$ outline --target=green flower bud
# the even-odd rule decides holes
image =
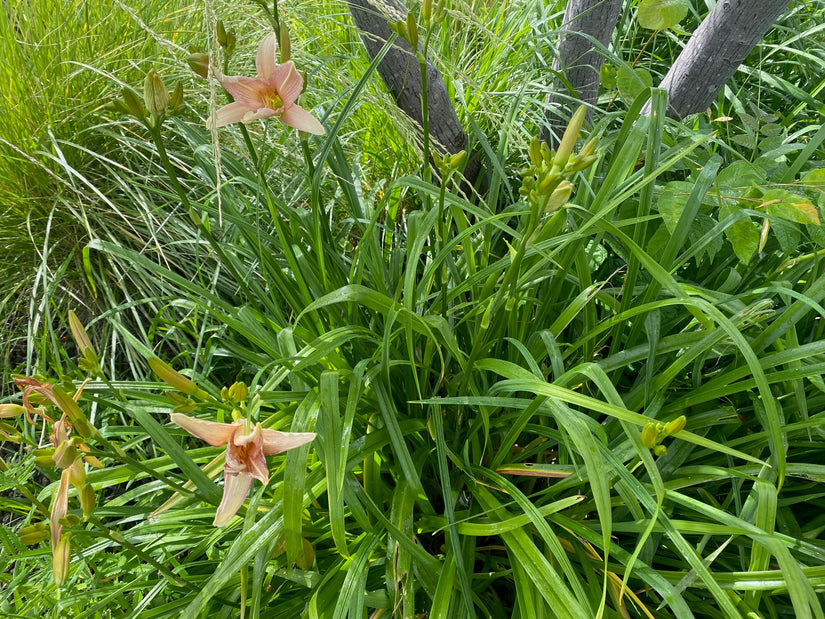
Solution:
[[[170,366],[158,358],[154,357],[149,357],[148,362],[154,373],[163,381],[172,387],[188,395],[196,395],[200,390],[196,384],[176,371]]]
[[[33,452],[36,465],[42,468],[53,468],[55,465],[54,453],[55,455],[55,448],[51,447],[46,448],[36,449]]]
[[[205,79],[208,77],[209,71],[209,58],[208,54],[201,52],[192,52],[187,60],[188,63],[193,72]]]
[[[645,424],[642,431],[641,440],[644,446],[648,448],[652,448],[656,446],[658,431],[657,426],[655,422],[650,421]]]
[[[415,17],[412,12],[408,12],[406,20],[407,40],[414,51],[418,51],[418,44],[419,40],[418,35],[418,26]]]
[[[92,485],[87,483],[82,488],[80,492],[80,501],[83,511],[84,519],[88,519],[93,513],[96,503],[95,494]]]
[[[683,414],[677,418],[667,423],[664,428],[664,433],[668,436],[673,436],[678,433],[685,428],[686,424],[686,418]]]
[[[462,150],[450,156],[450,166],[454,172],[462,168],[467,160],[468,156],[466,150]]]
[[[162,79],[156,70],[152,70],[148,72],[144,81],[144,102],[149,112],[155,116],[161,116],[165,113],[170,101],[170,95]]]
[[[222,20],[218,20],[216,26],[216,33],[218,42],[220,46],[225,48],[227,43],[227,33],[224,24]]]
[[[170,99],[169,106],[172,112],[177,113],[181,107],[183,103],[184,93],[182,82],[178,81],[172,94]]]
[[[586,116],[586,107],[582,104],[576,111],[571,119],[559,145],[558,149],[554,158],[553,163],[561,169],[565,167],[569,158],[572,153]]]
[[[291,56],[291,42],[288,29],[285,23],[281,23],[279,33],[280,64],[283,64],[290,60]]]
[[[542,164],[542,154],[541,143],[538,138],[539,137],[534,137],[531,141],[529,147],[529,154],[530,160],[533,166],[538,167]]]
[[[53,455],[53,460],[55,465],[62,469],[68,469],[75,461],[77,454],[77,449],[72,439],[60,443],[56,448]]]
[[[545,204],[544,209],[546,213],[552,213],[563,207],[568,201],[574,188],[573,184],[565,180],[560,182],[559,184],[550,196]]]
[[[52,391],[59,408],[66,414],[75,430],[84,438],[89,438],[95,435],[98,431],[89,422],[77,403],[58,385],[53,385]]]
[[[69,571],[69,565],[71,552],[70,543],[70,535],[67,533],[61,537],[53,552],[53,577],[55,584],[59,587],[63,586],[67,579]]]
[[[11,403],[5,404],[0,404],[0,418],[13,418],[18,416],[22,414],[26,411],[25,407],[20,405]]]
[[[245,402],[248,396],[248,389],[244,382],[236,382],[231,386],[229,387],[228,394],[231,401],[238,403]]]
[[[126,86],[122,89],[121,93],[123,101],[126,107],[133,116],[141,121],[146,115],[146,109],[138,94],[131,88]]]
[[[666,446],[660,444],[655,447],[653,451],[656,456],[659,457],[666,455],[667,451],[667,450]]]
[[[24,527],[17,533],[21,543],[25,545],[34,545],[46,540],[50,537],[50,532],[49,527],[43,522]]]
[[[431,25],[432,11],[432,0],[423,0],[422,5],[422,19],[425,26],[428,27]]]

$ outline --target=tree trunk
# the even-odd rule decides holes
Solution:
[[[378,71],[399,108],[421,126],[422,122],[422,84],[419,66],[414,53],[408,43],[399,37],[378,66]],[[466,147],[467,138],[459,121],[442,76],[428,58],[427,65],[429,122],[431,137],[452,155]],[[378,54],[392,33],[387,24],[389,20],[405,20],[407,11],[403,4],[397,0],[348,0],[348,5],[362,40],[371,58]]]
[[[607,47],[615,28],[622,9],[623,0],[569,0],[566,7],[562,25],[562,32],[557,49],[557,55],[553,61],[553,70],[564,74],[567,84],[557,79],[554,84],[553,90],[546,95],[546,102],[557,107],[569,108],[561,116],[565,119],[571,116],[575,108],[581,103],[591,106],[596,102],[600,81],[600,70],[604,60],[594,40],[602,47]],[[548,142],[550,137],[550,128],[557,132],[566,126],[566,120],[562,120],[555,114],[547,113],[548,128],[543,132],[543,138]],[[567,90],[568,86],[573,89],[572,95],[579,100],[574,102],[559,97],[557,93]]]
[[[719,0],[703,22],[699,26],[659,86],[668,92],[669,108],[667,113],[671,116],[682,117],[705,110],[736,71],[739,66],[789,4],[789,0]],[[644,113],[650,112],[647,106]]]

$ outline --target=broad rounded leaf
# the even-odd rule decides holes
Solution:
[[[657,205],[663,221],[668,231],[672,234],[677,226],[683,210],[693,187],[692,183],[681,181],[670,181],[665,187],[658,199]]]
[[[807,198],[781,188],[776,188],[768,191],[762,197],[762,206],[766,208],[766,213],[794,222],[804,224],[820,224],[819,216],[815,206]]]
[[[617,83],[620,95],[623,101],[629,105],[644,91],[652,87],[653,81],[650,72],[642,68],[632,69],[623,64],[618,70]]]
[[[660,30],[670,28],[676,25],[686,16],[689,9],[689,5],[687,0],[642,0],[639,6],[638,14],[637,18],[640,25],[645,28],[653,30]]]

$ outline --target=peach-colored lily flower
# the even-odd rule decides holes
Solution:
[[[271,32],[260,43],[256,56],[257,78],[241,76],[222,76],[219,80],[224,88],[234,97],[235,101],[218,109],[216,113],[216,126],[220,127],[231,123],[244,122],[275,116],[286,125],[310,133],[320,135],[325,134],[325,129],[315,117],[294,102],[303,90],[303,79],[291,60],[279,65],[276,60],[277,36]]]
[[[231,424],[212,422],[177,413],[171,415],[171,420],[186,431],[214,446],[227,445],[224,473],[224,488],[222,500],[215,515],[214,526],[222,526],[232,518],[243,503],[251,487],[253,478],[260,480],[265,485],[268,481],[268,470],[264,456],[275,455],[310,442],[315,438],[316,433],[288,433],[262,428],[260,422],[251,427],[245,420],[238,420]]]

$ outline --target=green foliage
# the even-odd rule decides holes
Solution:
[[[294,62],[309,75],[300,104],[323,119],[328,135],[306,139],[272,121],[207,131],[202,120],[214,105],[205,82],[186,75],[183,106],[173,118],[99,110],[54,140],[42,166],[61,188],[46,205],[84,232],[73,255],[42,256],[31,335],[26,402],[56,422],[65,412],[75,423],[66,447],[48,448],[53,425],[6,408],[0,501],[4,616],[255,617],[672,617],[823,616],[822,414],[825,362],[823,251],[823,125],[807,95],[817,88],[801,81],[783,90],[734,88],[719,98],[718,114],[681,123],[665,121],[663,93],[653,90],[651,118],[640,115],[646,92],[678,47],[672,34],[658,33],[640,68],[618,64],[619,103],[607,83],[592,128],[579,112],[556,153],[535,141],[535,108],[550,77],[535,56],[534,28],[557,29],[559,16],[525,15],[496,4],[450,4],[430,40],[488,176],[471,191],[462,181],[463,156],[433,156],[442,182],[425,180],[420,142],[410,121],[378,112],[388,101],[352,30],[339,25],[341,5],[314,3],[231,24],[239,32],[227,74],[252,73],[251,55],[264,26],[289,22]],[[239,515],[222,528],[211,527],[221,495],[224,446],[209,446],[169,421],[172,412],[225,423],[237,412],[270,429],[318,433],[313,444],[269,457],[269,483],[255,482]],[[69,460],[85,469],[85,484],[69,492],[60,541],[71,549],[65,587],[54,585],[49,519]],[[109,82],[105,101],[120,101],[124,85],[138,90],[153,67],[168,87],[187,64],[181,50],[173,70],[161,55],[124,83]],[[760,50],[777,56],[805,46],[813,57],[823,49],[816,27],[808,26]],[[790,29],[802,16],[825,10],[815,1],[796,6],[777,30]],[[623,30],[621,56],[635,59],[646,42]],[[166,100],[152,72],[144,108]],[[766,75],[774,66],[751,64]]]
[[[685,18],[690,8],[688,0],[643,0],[639,3],[638,10],[638,20],[641,26],[647,29],[659,31],[668,28],[672,28]]]

